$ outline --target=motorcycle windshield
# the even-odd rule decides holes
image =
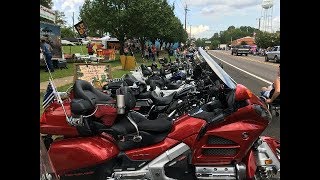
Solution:
[[[231,89],[235,89],[237,84],[221,67],[205,52],[200,46],[198,49],[198,56],[200,60],[206,61],[209,66],[210,66],[212,70],[221,80],[225,85]]]

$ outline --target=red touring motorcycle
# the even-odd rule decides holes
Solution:
[[[79,99],[73,99],[71,103],[65,103],[64,108],[68,117],[67,119],[61,104],[53,103],[45,111],[40,120],[40,129],[42,134],[53,135],[63,135],[63,138],[52,141],[47,150],[58,175],[63,179],[95,179],[100,180],[111,179],[115,180],[126,179],[149,179],[153,180],[176,179],[259,179],[280,178],[280,142],[271,137],[260,136],[271,121],[271,115],[264,102],[242,85],[236,83],[203,49],[199,48],[195,56],[203,73],[211,78],[213,83],[219,81],[219,87],[215,88],[216,98],[212,98],[210,102],[195,108],[186,114],[174,119],[167,117],[162,117],[154,120],[150,120],[132,109],[135,105],[135,100],[128,87],[121,87],[118,91],[116,103],[112,103],[109,97],[99,91],[94,90],[85,84],[80,87],[73,87],[74,94]],[[105,114],[98,120],[92,119],[90,114],[99,111],[97,107],[103,106]]]

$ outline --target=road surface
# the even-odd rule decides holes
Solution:
[[[276,76],[278,69],[279,63],[271,62],[265,62],[264,57],[247,55],[239,56],[231,55],[231,51],[215,50],[208,50],[208,54],[218,63],[222,63],[224,69],[236,82],[245,86],[251,90],[256,95],[260,96],[261,87],[266,86],[273,82],[273,80]],[[266,135],[270,136],[275,137],[280,140],[280,116],[276,117],[274,116],[269,126],[262,135]]]

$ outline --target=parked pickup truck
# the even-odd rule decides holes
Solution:
[[[249,54],[250,50],[250,46],[246,45],[239,45],[232,47],[231,51],[231,55],[235,55],[234,54],[238,56],[239,55],[245,54],[247,56]]]

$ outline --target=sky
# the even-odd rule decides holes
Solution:
[[[262,0],[167,0],[171,4],[175,4],[174,14],[180,19],[183,26],[185,22],[185,8],[187,4],[187,30],[189,34],[191,26],[191,36],[197,38],[208,38],[212,37],[214,33],[226,30],[230,26],[240,27],[241,26],[249,26],[257,28],[259,27],[259,18],[261,19],[260,24],[263,24],[263,15]],[[66,16],[67,25],[72,25],[73,23],[72,17],[74,12],[74,24],[78,23],[79,9],[82,4],[83,4],[84,0],[53,0],[53,10],[63,11]],[[273,31],[280,30],[280,0],[271,0],[273,3],[273,8],[268,9],[269,17],[272,18],[272,27]]]

